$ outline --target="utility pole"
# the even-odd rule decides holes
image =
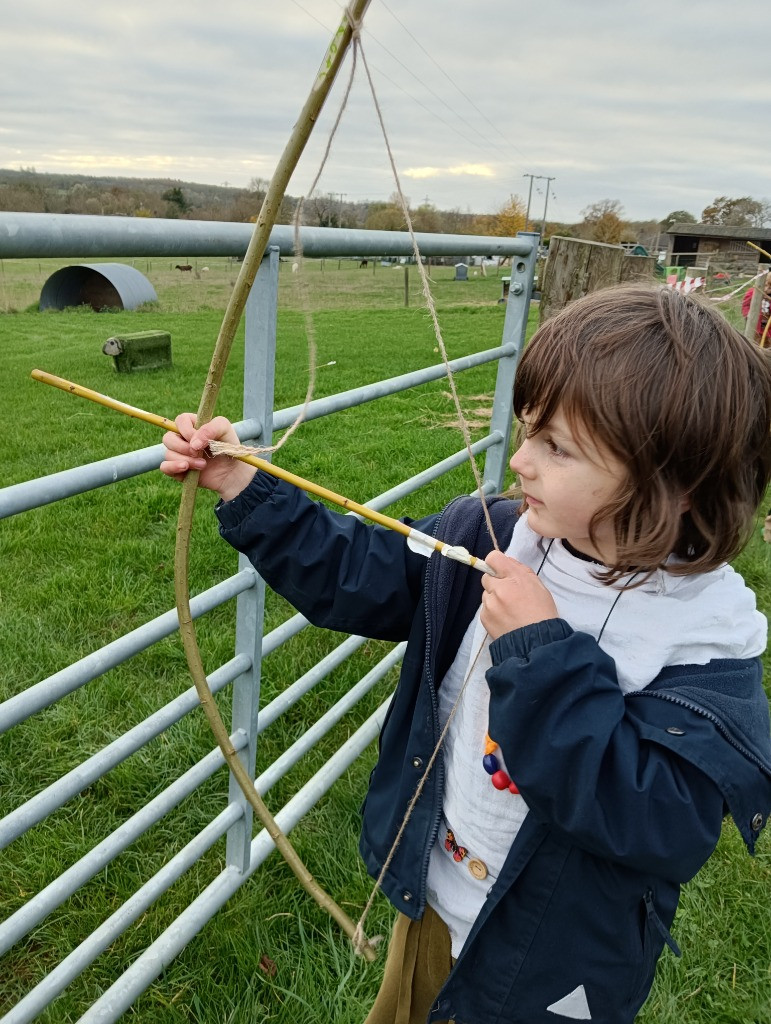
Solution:
[[[527,207],[525,229],[526,233],[529,229],[529,221],[533,184],[533,180],[535,176],[531,174],[525,174],[522,176],[530,178]]]
[[[348,194],[340,192],[339,195],[339,204],[338,223],[338,227],[342,227],[343,198]]]
[[[546,177],[547,184],[545,190],[544,210],[543,215],[541,231],[541,241],[544,238],[546,225],[546,216],[547,212],[550,182],[556,179],[553,177]]]
[[[533,185],[533,180],[545,180],[547,181],[541,231],[541,238],[545,235],[546,214],[547,210],[549,189],[551,181],[556,180],[554,176],[550,177],[546,176],[530,174],[524,174],[523,177],[528,177],[530,180],[526,218],[525,231],[529,230],[530,211]]]

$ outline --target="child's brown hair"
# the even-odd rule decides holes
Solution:
[[[681,575],[705,572],[736,556],[746,542],[771,475],[771,364],[766,353],[728,324],[720,312],[705,301],[668,288],[631,285],[601,290],[573,302],[538,330],[522,358],[514,385],[514,412],[520,419],[526,410],[531,434],[544,428],[559,406],[578,438],[586,430],[628,467],[628,476],[613,500],[596,514],[591,527],[608,518],[614,521],[618,560],[602,578],[611,583],[632,568],[649,572],[663,566],[672,552],[678,558],[665,566],[669,572]]]

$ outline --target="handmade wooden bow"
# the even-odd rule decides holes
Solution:
[[[370,0],[351,0],[337,29],[271,180],[221,325],[197,414],[197,427],[207,423],[212,417],[237,328],[275,223],[285,191],[368,5]],[[237,755],[209,688],[197,640],[191,611],[188,579],[191,530],[199,473],[190,470],[182,486],[175,553],[175,591],[180,633],[189,669],[200,701],[219,746],[244,795],[302,885],[323,909],[328,911],[349,937],[353,938],[356,926],[330,896],[319,887],[273,818]],[[369,943],[356,946],[370,962],[376,955]]]

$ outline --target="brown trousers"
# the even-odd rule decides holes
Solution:
[[[446,925],[428,905],[422,919],[415,922],[400,913],[395,923],[389,945],[383,980],[374,1004],[364,1024],[424,1024],[437,996],[453,965],[450,936]]]

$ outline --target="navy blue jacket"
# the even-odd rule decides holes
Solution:
[[[530,810],[428,1020],[475,1024],[552,1024],[570,1017],[559,1013],[560,1000],[581,987],[594,1023],[631,1024],[652,983],[656,963],[665,943],[680,953],[669,932],[681,888],[702,866],[716,846],[725,812],[730,811],[751,853],[771,809],[771,738],[759,659],[667,668],[644,690],[624,696],[619,688],[614,663],[588,634],[573,631],[565,620],[553,619],[512,631],[491,643],[490,722],[508,767]],[[293,488],[260,473],[241,496],[217,508],[222,536],[248,556],[266,581],[318,626],[390,640],[409,640],[398,685],[380,737],[380,754],[365,802],[360,849],[370,875],[377,877],[438,738],[437,689],[481,600],[481,574],[435,554],[428,560],[410,551],[401,535],[329,511]],[[424,913],[429,854],[440,827],[444,768],[440,753],[383,882],[383,889],[396,908],[415,919]],[[477,499],[458,498],[441,513],[414,525],[484,557],[492,547]],[[493,498],[489,505],[499,543],[505,551],[518,513],[514,502]]]

